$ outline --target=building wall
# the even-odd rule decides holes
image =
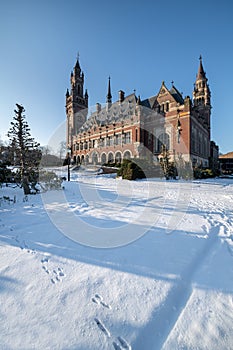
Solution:
[[[184,98],[174,85],[169,90],[163,82],[157,95],[143,101],[134,94],[125,97],[123,91],[119,91],[119,100],[114,103],[111,102],[110,79],[108,88],[107,105],[103,109],[98,103],[95,111],[86,122],[86,115],[82,117],[82,110],[87,104],[84,96],[78,96],[75,76],[77,80],[77,84],[82,85],[82,94],[84,78],[80,79],[81,70],[78,63],[78,70],[74,71],[71,81],[71,90],[66,94],[67,125],[67,144],[72,148],[72,156],[75,162],[100,163],[114,162],[128,157],[134,158],[143,157],[150,157],[157,160],[161,152],[161,145],[166,145],[172,160],[181,157],[186,161],[190,161],[196,166],[201,165],[207,168],[210,157],[210,93],[201,59],[193,94],[193,102],[188,96]]]

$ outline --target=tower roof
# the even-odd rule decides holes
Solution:
[[[79,54],[78,52],[76,63],[74,69],[74,71],[78,73],[79,76],[81,72],[81,69],[79,61]]]
[[[199,58],[200,62],[197,75],[197,80],[203,79],[203,78],[205,79],[206,77],[205,72],[203,68],[202,61],[202,57],[201,54]]]
[[[109,75],[108,86],[108,92],[106,98],[107,96],[107,101],[105,102],[110,103],[112,102],[111,88],[110,79],[111,79]]]

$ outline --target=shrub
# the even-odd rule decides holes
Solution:
[[[9,170],[5,164],[1,164],[0,169],[0,183],[3,184],[1,183],[11,182],[12,178],[12,173],[10,169]]]
[[[163,176],[163,173],[161,168],[159,165],[155,165],[151,162],[145,159],[138,159],[130,160],[124,159],[117,173],[118,176],[122,176],[123,179],[133,180],[145,178],[155,177],[159,177]]]

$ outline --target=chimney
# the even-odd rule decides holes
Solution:
[[[97,113],[100,113],[101,109],[101,104],[100,103],[96,103],[96,109]]]
[[[124,97],[125,93],[125,92],[121,90],[119,92],[119,101],[121,104],[124,100],[125,96]]]

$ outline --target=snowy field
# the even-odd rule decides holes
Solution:
[[[191,349],[226,350],[233,349],[233,180],[222,179],[188,182],[155,180],[130,182],[109,177],[90,175],[73,177],[73,181],[64,183],[64,189],[25,198],[20,188],[0,188],[1,205],[0,210],[0,350],[10,350],[51,350],[124,350]],[[2,196],[9,197],[16,202],[5,200]]]

